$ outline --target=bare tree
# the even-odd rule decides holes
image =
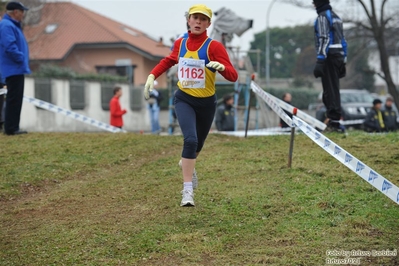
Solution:
[[[381,68],[382,73],[377,71],[376,74],[380,76],[383,80],[384,79],[387,85],[388,91],[393,97],[395,101],[396,106],[399,106],[399,95],[395,85],[392,79],[389,63],[389,55],[387,50],[386,41],[386,29],[390,22],[394,20],[393,16],[386,15],[385,11],[388,0],[382,0],[380,4],[379,13],[376,4],[376,0],[369,0],[369,5],[366,5],[365,0],[356,0],[362,7],[366,15],[368,20],[367,24],[360,21],[353,21],[357,26],[371,32],[377,45],[378,51],[380,56],[380,60]]]
[[[368,32],[374,41],[377,47],[380,59],[381,71],[375,70],[374,73],[381,77],[385,81],[389,93],[393,96],[396,106],[399,106],[399,95],[391,75],[389,64],[389,55],[388,50],[393,48],[386,46],[387,29],[397,26],[398,18],[397,9],[393,8],[390,9],[387,4],[390,0],[357,0],[347,1],[349,0],[342,1],[338,0],[333,4],[339,9],[344,4],[354,3],[361,9],[364,14],[365,15],[357,18],[347,16],[343,18],[346,23],[351,23],[362,32]],[[309,8],[314,8],[309,5],[308,0],[285,0],[283,1],[300,7]],[[393,6],[398,3],[397,0],[391,0],[390,3]]]
[[[33,25],[39,23],[41,18],[41,11],[43,7],[45,1],[39,0],[21,0],[19,1],[25,5],[25,6],[29,8],[29,10],[30,11],[26,12],[23,22],[23,25]]]

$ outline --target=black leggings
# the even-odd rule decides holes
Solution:
[[[216,95],[204,98],[198,98],[187,94],[179,89],[176,92],[174,101],[175,109],[178,121],[184,137],[184,144],[182,154],[182,158],[191,159],[196,159],[196,153],[200,152],[204,144],[213,122],[215,114],[217,101]]]

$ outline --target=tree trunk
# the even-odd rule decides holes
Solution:
[[[373,30],[372,31],[375,39],[377,43],[380,59],[381,69],[384,74],[382,78],[385,80],[389,94],[393,97],[396,106],[399,106],[399,94],[393,81],[390,70],[389,61],[389,56],[387,52],[385,41],[385,25],[378,25],[376,17],[373,17],[369,20]]]
[[[384,79],[387,85],[388,91],[391,95],[393,98],[396,106],[399,106],[399,94],[393,81],[390,70],[389,63],[389,57],[387,53],[387,51],[385,47],[385,42],[383,38],[379,40],[377,40],[377,41],[380,57],[381,65],[381,69],[384,74]]]

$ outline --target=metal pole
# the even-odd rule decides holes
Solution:
[[[234,85],[234,97],[233,95],[234,101],[234,110],[235,108],[234,115],[234,131],[237,131],[238,127],[238,116],[237,112],[238,108],[238,103],[240,91],[240,88],[239,81],[236,81]]]
[[[250,86],[247,87],[247,88],[249,91],[248,99],[247,110],[246,119],[245,134],[245,138],[247,137],[247,133],[249,125],[250,109],[251,98],[252,90]],[[254,73],[253,75],[252,73],[251,80],[252,81],[253,81],[255,77]]]
[[[399,41],[398,41],[395,46],[396,62],[396,87],[398,87],[399,85],[399,70],[398,66],[399,54],[398,47],[399,49]]]
[[[249,93],[249,103],[247,109],[248,107],[247,111],[246,122],[245,133],[245,137],[246,139],[247,135],[249,124],[250,108],[251,94],[251,90]]]
[[[168,108],[169,114],[169,126],[168,131],[169,135],[172,135],[174,132],[174,119],[173,112],[174,114],[173,97],[174,93],[173,92],[173,78],[169,78],[168,81],[169,100],[168,104],[169,104]]]
[[[250,110],[251,94],[251,90],[248,86],[246,89],[246,90],[248,94],[247,99],[248,99],[246,105],[247,110],[246,111],[246,119],[245,134],[245,138],[247,137],[247,133],[249,125]]]
[[[295,134],[295,126],[294,126],[292,127],[291,128],[291,135],[289,151],[288,162],[288,167],[291,168],[292,160],[293,150]],[[293,116],[296,116],[297,112],[297,108],[294,108],[293,111]]]
[[[266,85],[269,89],[270,83],[270,39],[269,26],[269,22],[270,12],[273,5],[276,1],[277,0],[273,0],[270,4],[267,11],[266,20],[266,45],[265,50],[266,58],[265,62],[266,78]]]
[[[261,50],[259,49],[255,50],[257,51],[257,69],[256,71],[258,76],[260,76],[260,60]]]

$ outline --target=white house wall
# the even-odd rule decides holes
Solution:
[[[21,129],[34,132],[98,132],[103,130],[96,127],[63,115],[46,110],[38,108],[34,105],[24,100],[22,108],[20,126]],[[105,123],[109,123],[110,117],[109,111],[103,110],[101,106],[101,84],[96,82],[85,82],[85,108],[82,110],[72,110],[70,104],[69,81],[63,80],[52,80],[52,88],[51,92],[52,98],[52,104],[92,118]],[[127,109],[127,113],[123,116],[124,122],[124,129],[128,131],[150,131],[150,124],[149,115],[144,98],[142,102],[143,105],[140,111],[131,111],[129,103],[129,86],[125,84],[119,84],[122,88],[123,95],[120,100],[122,108]],[[26,78],[24,94],[26,96],[35,97],[35,83],[33,78]],[[160,119],[161,127],[167,128],[169,123],[168,112],[161,112]]]
[[[74,119],[61,114],[38,108],[33,104],[23,100],[20,125],[20,129],[32,132],[104,132],[103,130],[94,126]],[[108,124],[110,117],[109,111],[102,110],[101,97],[101,84],[97,82],[85,82],[85,108],[82,110],[72,110],[70,104],[70,83],[66,80],[57,80],[55,79],[51,81],[51,103],[55,105],[71,111]],[[142,106],[140,111],[131,111],[129,99],[131,99],[129,86],[125,84],[118,84],[122,89],[122,96],[120,100],[122,108],[127,109],[127,113],[123,116],[124,124],[123,129],[129,132],[151,132],[149,113],[143,96],[141,100]],[[270,127],[277,127],[279,123],[279,118],[274,112],[262,113],[258,113],[252,109],[249,124],[249,129],[261,128]],[[27,77],[25,80],[25,88],[24,95],[35,98],[35,82],[33,78]],[[169,110],[161,110],[159,118],[160,125],[164,133],[168,132],[169,120]],[[238,129],[242,131],[245,127],[245,110],[242,108],[237,111],[238,117]],[[175,127],[175,133],[180,133],[179,127]],[[215,129],[214,122],[211,130]],[[258,122],[255,118],[259,118]]]

